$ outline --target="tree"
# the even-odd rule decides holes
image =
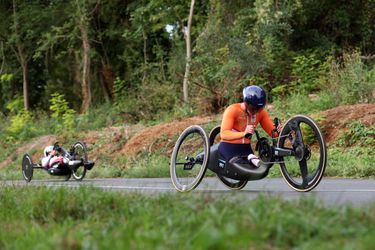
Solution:
[[[19,26],[19,18],[17,13],[17,9],[16,0],[13,0],[13,35],[15,48],[14,51],[20,64],[22,68],[23,82],[23,88],[24,106],[25,110],[29,110],[29,92],[28,87],[29,89],[28,76],[28,63],[30,59],[30,55],[24,45],[24,44],[21,39],[21,34]]]
[[[76,16],[76,21],[78,25],[80,32],[80,36],[82,43],[82,76],[81,80],[82,94],[82,101],[81,112],[86,112],[90,106],[92,101],[91,89],[90,70],[91,59],[90,58],[90,48],[91,50],[88,32],[89,28],[89,19],[90,19],[87,7],[87,2],[85,1],[76,0],[74,6],[77,10],[75,14]]]
[[[191,55],[192,51],[191,46],[191,30],[193,14],[194,8],[195,0],[191,0],[190,10],[188,19],[188,23],[185,34],[186,46],[186,62],[185,73],[183,83],[183,99],[186,104],[188,101],[188,87],[190,74],[191,62],[192,57]]]
[[[37,42],[41,35],[43,29],[48,28],[48,11],[44,11],[49,4],[44,1],[37,1],[28,2],[13,0],[2,3],[1,4],[2,19],[0,39],[4,41],[5,58],[2,60],[6,62],[5,68],[8,72],[14,75],[15,82],[22,82],[22,88],[16,86],[11,88],[16,90],[22,89],[24,107],[27,111],[30,107],[30,98],[37,92],[30,76],[30,66],[34,66],[30,63],[33,59],[33,54],[35,53]],[[15,60],[17,61],[19,66],[14,65]],[[21,68],[21,73],[19,73],[19,68]],[[20,93],[11,93],[14,95]]]
[[[40,39],[38,51],[38,56],[44,53],[45,55],[52,54],[55,58],[58,64],[66,64],[72,66],[67,69],[72,71],[73,79],[80,85],[81,91],[81,112],[86,112],[92,103],[91,80],[91,53],[92,53],[90,37],[91,28],[90,23],[92,17],[93,11],[96,7],[98,2],[97,0],[87,0],[83,1],[75,0],[69,4],[61,3],[55,7],[55,11],[60,8],[64,8],[60,12],[61,17],[56,19],[51,28],[44,32],[42,39]],[[66,60],[66,61],[60,62],[57,58]],[[73,63],[68,61],[73,59]]]

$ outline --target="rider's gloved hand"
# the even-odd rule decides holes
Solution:
[[[255,126],[253,125],[247,125],[244,132],[245,132],[245,136],[251,134],[251,135],[254,134]]]

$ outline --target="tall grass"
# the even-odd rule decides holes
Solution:
[[[265,195],[250,201],[238,195],[219,196],[201,193],[181,195],[169,194],[151,197],[137,193],[128,193],[108,192],[92,188],[66,189],[52,189],[41,187],[1,187],[0,192],[1,199],[0,208],[0,249],[177,249],[292,249],[370,249],[375,243],[374,235],[375,231],[375,204],[362,208],[340,207],[326,207],[313,199],[304,199],[288,201]]]

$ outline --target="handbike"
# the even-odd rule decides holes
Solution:
[[[195,189],[200,183],[205,174],[207,168],[214,172],[224,185],[231,189],[241,189],[245,187],[248,181],[258,180],[267,176],[271,167],[275,164],[279,164],[282,175],[284,179],[291,188],[297,191],[306,192],[310,191],[318,185],[322,178],[326,167],[327,157],[327,150],[323,135],[317,124],[312,118],[302,115],[298,115],[287,120],[278,137],[276,129],[272,131],[271,143],[266,137],[260,137],[258,131],[254,131],[257,138],[255,150],[258,154],[261,161],[260,167],[256,167],[247,162],[241,163],[233,159],[227,162],[223,158],[218,151],[219,143],[217,143],[220,132],[220,126],[213,128],[208,136],[203,128],[197,125],[190,126],[181,134],[176,143],[171,157],[170,168],[170,173],[173,185],[178,191],[185,192]],[[277,128],[278,120],[277,118],[274,121]],[[246,160],[246,156],[239,156]]]
[[[24,154],[22,162],[22,172],[24,179],[28,182],[32,181],[33,173],[34,169],[40,169],[44,170],[53,176],[65,176],[65,181],[69,180],[72,175],[75,180],[81,181],[85,176],[87,170],[91,170],[95,163],[88,160],[87,149],[84,143],[80,142],[76,142],[70,149],[69,151],[64,148],[59,146],[57,142],[54,145],[54,149],[58,154],[58,155],[63,157],[64,164],[62,164],[57,167],[52,167],[48,168],[42,166],[41,162],[37,163],[33,163],[32,157],[28,154]]]

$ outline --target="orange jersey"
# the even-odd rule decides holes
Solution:
[[[221,141],[236,144],[248,144],[252,141],[250,139],[244,138],[245,134],[245,129],[247,125],[254,125],[255,129],[259,122],[262,127],[271,137],[272,131],[275,127],[273,123],[270,119],[267,112],[263,108],[257,113],[253,115],[246,112],[244,107],[241,106],[241,103],[236,103],[231,105],[226,109],[224,113],[223,118],[221,125],[221,132],[220,130]]]

